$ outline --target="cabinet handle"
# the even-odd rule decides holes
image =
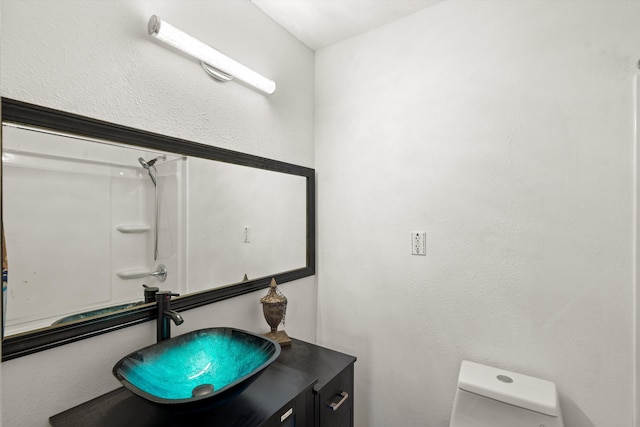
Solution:
[[[282,416],[281,414],[281,424],[285,420],[291,415],[293,414],[293,408],[289,408]]]
[[[328,405],[331,409],[333,411],[334,411],[338,410],[341,405],[348,399],[349,395],[346,391],[341,391],[343,392],[339,393],[342,397],[340,401],[336,403],[333,402]]]

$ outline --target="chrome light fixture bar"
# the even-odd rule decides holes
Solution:
[[[276,88],[276,83],[247,67],[230,58],[213,48],[175,27],[153,14],[148,23],[148,34],[200,61],[203,68],[209,75],[221,81],[228,81],[235,78],[268,94],[273,94]]]

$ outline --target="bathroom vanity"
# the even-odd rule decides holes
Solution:
[[[122,387],[49,418],[52,427],[86,426],[101,427],[123,426],[132,427],[200,426],[249,427],[263,426],[312,427],[347,427],[353,425],[353,391],[355,357],[292,338],[292,346],[283,348],[280,357],[239,395],[226,403],[211,407],[204,406],[192,409],[170,409],[149,403]]]

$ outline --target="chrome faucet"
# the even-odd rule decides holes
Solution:
[[[171,296],[179,296],[179,294],[173,293],[170,291],[158,291],[155,295],[158,315],[157,316],[157,342],[168,339],[171,335],[170,328],[170,322],[172,321],[177,325],[181,325],[184,321],[183,317],[177,312],[170,309],[171,301]]]

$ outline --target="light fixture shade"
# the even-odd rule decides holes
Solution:
[[[148,33],[163,42],[195,58],[209,66],[214,68],[262,91],[267,94],[273,94],[276,87],[276,83],[247,67],[228,57],[222,53],[184,32],[168,23],[154,14],[149,20],[148,25]]]

